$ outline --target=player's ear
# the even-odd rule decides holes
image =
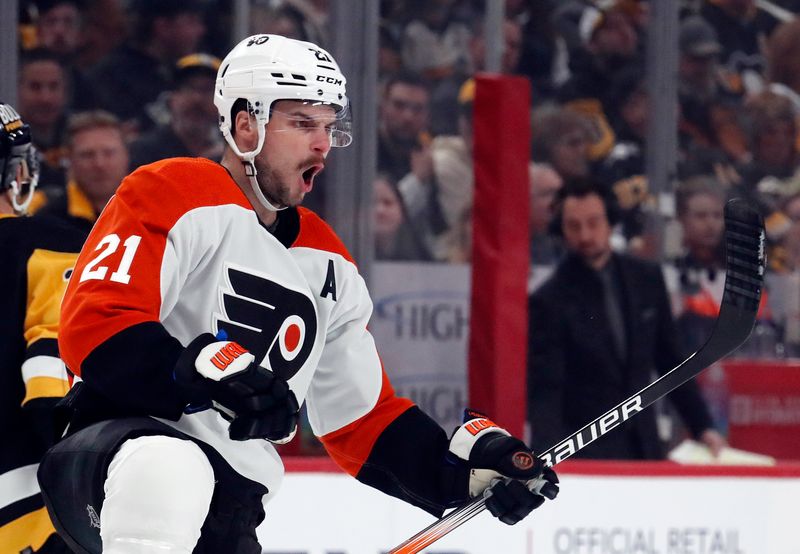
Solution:
[[[234,127],[236,131],[236,134],[243,133],[247,133],[252,131],[253,127],[253,123],[251,115],[245,110],[241,110],[236,113],[234,123]]]
[[[252,150],[256,146],[258,139],[257,129],[255,119],[247,110],[241,110],[236,113],[233,121],[234,135],[237,141],[244,150]]]

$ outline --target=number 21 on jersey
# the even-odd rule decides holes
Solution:
[[[120,244],[120,237],[116,234],[109,234],[103,238],[95,249],[95,251],[101,251],[85,267],[82,272],[80,278],[80,282],[91,280],[102,280],[106,278],[109,267],[105,265],[100,265],[106,258],[116,252]],[[129,271],[138,247],[141,240],[141,236],[135,235],[131,235],[122,243],[124,252],[117,268],[109,277],[110,281],[124,284],[128,284],[130,281]]]

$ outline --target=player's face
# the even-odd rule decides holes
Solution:
[[[266,139],[261,152],[255,159],[259,185],[266,198],[278,207],[295,206],[301,203],[306,193],[312,190],[315,176],[324,168],[325,159],[331,147],[331,128],[335,122],[335,112],[331,106],[311,105],[294,101],[280,101],[274,104],[266,130]]]
[[[602,199],[596,193],[581,197],[569,197],[565,199],[562,209],[562,231],[567,248],[581,257],[592,267],[599,268],[604,265],[611,253],[610,241],[611,229]]]

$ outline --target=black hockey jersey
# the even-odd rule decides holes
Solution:
[[[66,285],[85,237],[79,232],[52,218],[0,216],[0,307],[0,422],[0,552],[20,552],[29,547],[37,550],[54,531],[40,497],[36,474],[39,460],[54,439],[50,421],[50,412],[53,405],[68,389],[66,370],[58,355],[57,338],[60,307]]]

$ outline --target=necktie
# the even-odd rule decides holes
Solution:
[[[616,353],[621,360],[625,360],[627,356],[626,331],[624,318],[621,307],[621,299],[619,296],[619,288],[613,281],[614,275],[611,267],[609,266],[600,271],[599,275],[603,284],[604,302]]]

